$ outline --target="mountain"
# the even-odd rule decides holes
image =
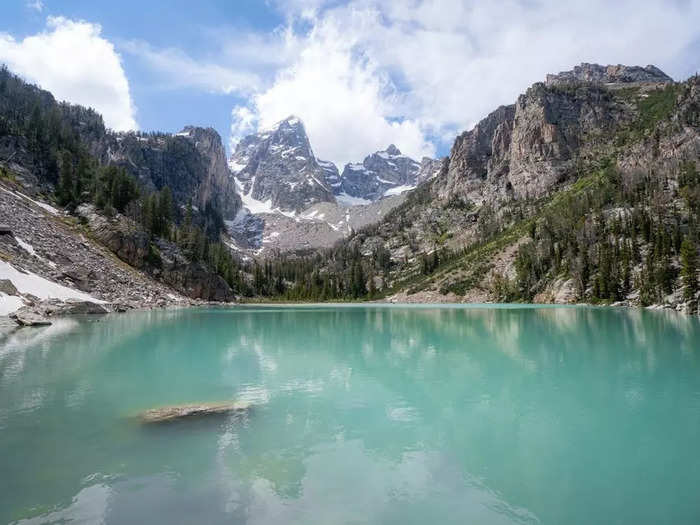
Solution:
[[[302,121],[293,115],[269,129],[243,138],[238,144],[229,161],[229,167],[235,178],[245,206],[253,213],[271,212],[276,209],[283,212],[300,212],[317,202],[334,202],[333,192],[326,181],[326,169],[321,166],[314,155]]]
[[[175,135],[160,133],[115,133],[105,128],[102,117],[93,110],[56,101],[51,94],[27,83],[3,67],[0,71],[0,184],[5,194],[15,196],[5,204],[17,210],[14,215],[3,220],[13,232],[21,232],[21,240],[32,246],[30,264],[20,256],[23,244],[12,234],[2,239],[9,244],[3,252],[16,254],[8,260],[27,270],[40,269],[43,277],[61,282],[90,284],[105,280],[98,288],[101,300],[120,301],[121,292],[131,291],[124,304],[133,306],[158,303],[181,294],[197,299],[226,301],[234,298],[232,286],[238,277],[238,264],[220,242],[224,219],[236,217],[242,204],[228,170],[220,136],[212,129],[189,127]],[[124,273],[141,276],[133,282],[157,280],[160,284],[147,298],[138,296],[138,290],[147,291],[150,285],[132,290],[126,283]],[[62,227],[65,213],[79,220],[82,228]],[[31,208],[51,209],[49,220],[40,221]],[[122,259],[118,266],[114,264],[114,255]],[[87,233],[91,240],[79,241]],[[26,223],[33,227],[25,231]]]
[[[272,253],[327,247],[360,228],[377,221],[405,199],[400,194],[439,171],[440,162],[425,158],[420,164],[404,155],[393,145],[366,158],[363,165],[364,177],[355,176],[347,166],[341,175],[333,162],[316,159],[302,121],[293,115],[271,128],[241,139],[229,161],[229,168],[241,195],[243,207],[234,219],[226,222],[228,231],[238,248],[248,255],[266,256]]]
[[[220,138],[212,130],[188,127],[178,134],[115,134],[105,129],[100,116],[87,108],[56,103],[51,95],[3,71],[0,75],[0,184],[11,234],[0,236],[4,262],[53,281],[86,290],[95,282],[96,298],[135,305],[167,303],[170,292],[208,300],[230,300],[234,293],[296,300],[381,299],[396,301],[486,301],[620,304],[665,307],[697,313],[700,294],[698,267],[700,239],[700,77],[675,82],[656,67],[581,65],[533,84],[511,104],[497,108],[457,137],[446,160],[415,162],[391,146],[339,171],[332,163],[315,159],[301,120],[291,116],[271,129],[243,139],[226,165]],[[129,271],[143,278],[138,286],[129,284]],[[366,205],[345,205],[342,200],[351,198]]]
[[[174,135],[159,133],[142,134],[133,132],[111,134],[101,155],[103,162],[120,166],[130,172],[147,190],[154,191],[167,186],[172,192],[175,203],[183,207],[191,201],[196,210],[204,210],[208,205],[218,210],[226,220],[234,218],[242,205],[240,197],[236,191],[235,182],[231,179],[227,164],[226,153],[219,135],[214,129],[188,126]]]
[[[329,161],[325,161],[317,159],[319,166],[323,169],[324,173],[324,177],[327,184],[333,193],[337,195],[341,184],[341,180],[339,171],[337,167],[334,163]]]
[[[413,188],[434,174],[435,170],[431,160],[425,157],[421,164],[403,154],[393,143],[385,150],[376,152],[366,157],[362,163],[350,163],[345,166],[339,180],[334,186],[334,192],[340,201],[348,204],[367,203],[375,201],[386,196],[398,194]]]
[[[299,299],[384,297],[396,301],[459,301],[588,302],[608,304],[655,305],[691,312],[698,311],[698,266],[700,239],[700,77],[677,83],[655,67],[580,65],[572,70],[548,76],[546,81],[535,83],[511,105],[498,107],[471,129],[459,135],[438,174],[407,193],[405,200],[377,223],[358,230],[331,249],[298,262],[300,269],[314,261],[307,273],[299,275],[286,296]]]

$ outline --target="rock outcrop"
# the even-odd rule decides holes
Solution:
[[[545,83],[536,83],[520,96],[514,105],[499,107],[470,130],[457,137],[448,160],[447,168],[434,188],[441,198],[449,198],[454,194],[477,205],[487,202],[493,203],[514,198],[537,198],[546,194],[558,184],[570,178],[576,164],[592,154],[611,137],[616,130],[636,119],[638,115],[637,107],[615,93],[615,87],[631,86],[651,89],[674,82],[669,77],[655,67],[602,66],[582,63],[571,71],[548,76]]]
[[[163,239],[151,240],[149,236],[138,228],[127,218],[120,216],[109,218],[97,214],[92,205],[83,205],[76,211],[88,224],[94,236],[100,243],[108,248],[122,260],[133,267],[146,272],[189,298],[220,302],[226,302],[235,300],[233,291],[223,278],[216,274],[199,262],[194,262],[184,256],[181,249],[176,245]]]
[[[645,67],[638,66],[614,65],[603,66],[598,64],[582,63],[571,70],[546,76],[546,84],[550,86],[575,82],[614,83],[670,83],[674,80],[652,64]]]
[[[111,137],[102,160],[106,163],[122,166],[135,176],[144,187],[150,190],[158,190],[166,186],[171,190],[176,205],[183,207],[192,201],[195,212],[211,206],[217,209],[225,219],[233,219],[241,207],[241,201],[229,172],[224,148],[220,137],[216,131],[211,128],[205,128],[188,126],[175,135],[165,134],[118,133]]]
[[[29,306],[25,306],[8,316],[21,326],[45,326],[50,325],[53,323]]]

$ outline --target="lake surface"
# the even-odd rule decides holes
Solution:
[[[252,307],[131,313],[98,318],[64,319],[47,328],[24,329],[0,335],[0,523],[186,523],[423,524],[427,523],[676,524],[700,523],[700,321],[669,313],[600,308],[339,306]],[[135,415],[146,409],[172,404],[242,400],[254,403],[250,413],[152,426],[141,424]]]

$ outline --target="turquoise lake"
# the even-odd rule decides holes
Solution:
[[[610,308],[495,306],[356,306],[352,305],[181,309],[60,320],[50,327],[0,333],[0,523],[116,523],[481,524],[541,523],[550,524],[700,524],[700,321],[673,313]],[[252,402],[250,412],[160,425],[145,425],[135,416],[147,409],[169,405],[233,400]]]

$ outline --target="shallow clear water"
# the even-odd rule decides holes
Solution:
[[[700,324],[697,319],[655,312],[591,308],[331,306],[327,307],[251,307],[130,313],[98,319],[64,320],[48,328],[25,329],[0,336],[0,522],[41,523],[65,520],[86,523],[476,523],[481,524],[700,523]],[[150,427],[140,424],[134,415],[145,409],[170,404],[237,399],[255,404],[250,414]]]

